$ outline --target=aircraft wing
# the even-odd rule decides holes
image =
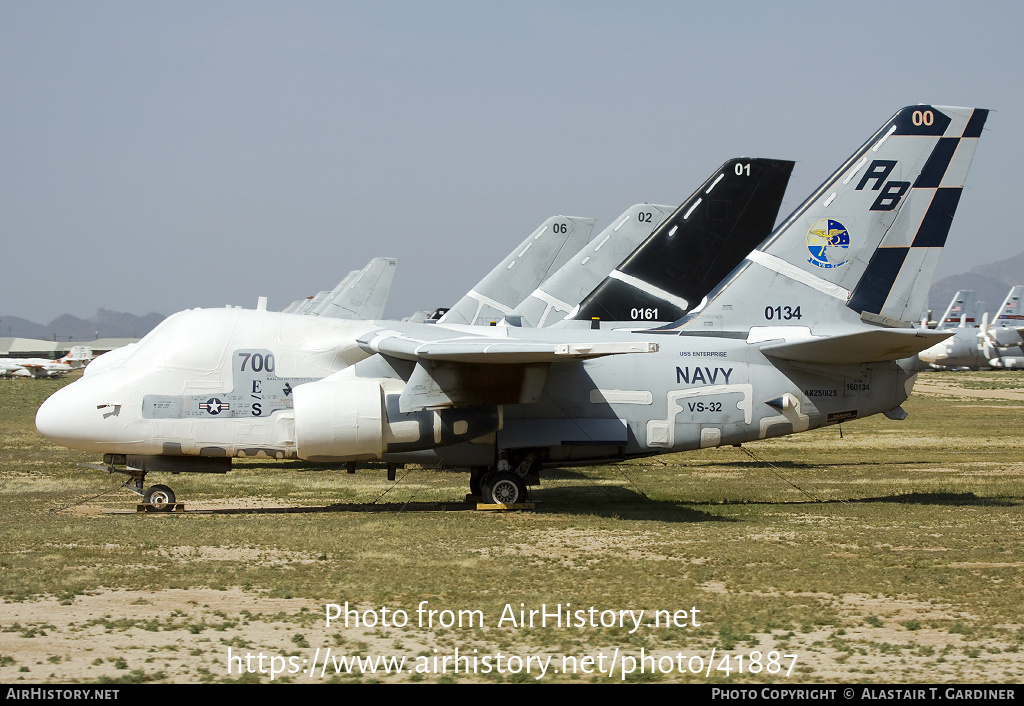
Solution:
[[[506,338],[495,338],[472,336],[435,340],[423,340],[395,331],[377,331],[356,339],[363,350],[415,362],[427,360],[461,363],[504,364],[527,364],[560,362],[600,357],[610,355],[657,352],[659,344],[650,342],[612,341],[571,343],[528,341]]]
[[[499,328],[494,336],[469,335],[432,325],[429,332],[376,330],[356,340],[364,351],[415,363],[406,377],[406,385],[399,399],[399,411],[405,413],[426,409],[465,406],[485,406],[534,403],[539,399],[552,363],[587,359],[610,355],[657,352],[658,343],[623,339],[618,341],[563,341],[551,336],[536,340],[500,337]]]
[[[767,356],[797,362],[840,364],[866,363],[907,358],[923,351],[953,335],[954,331],[934,331],[909,328],[887,329],[882,328],[832,336],[816,337],[782,343],[764,345],[759,349]]]
[[[13,363],[4,362],[0,361],[0,374],[5,375],[11,375],[20,371],[24,371],[25,369],[22,365]]]
[[[979,338],[988,339],[998,347],[1004,348],[1007,347],[1018,346],[1024,338],[1024,326],[1008,325],[996,326],[988,328],[983,327],[978,334]]]
[[[34,378],[48,377],[55,374],[59,374],[63,370],[53,370],[45,364],[28,361],[24,361],[19,364],[19,368],[29,374]]]

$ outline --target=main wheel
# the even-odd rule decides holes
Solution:
[[[494,504],[504,504],[509,505],[524,502],[527,496],[527,489],[523,479],[516,474],[511,472],[504,471],[491,474],[483,479],[481,485],[483,499],[485,503]]]
[[[469,481],[470,491],[470,495],[482,498],[482,478],[486,475],[487,467],[483,466],[472,466],[470,472],[470,477]]]
[[[160,512],[169,512],[173,509],[175,502],[175,494],[169,487],[162,485],[153,485],[145,491],[143,498],[144,503],[149,504],[149,511]]]

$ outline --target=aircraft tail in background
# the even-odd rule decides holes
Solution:
[[[557,216],[548,219],[518,246],[440,319],[438,323],[486,325],[509,314],[550,275],[554,273],[582,248],[589,238],[595,222],[592,218]]]
[[[523,326],[546,327],[558,323],[608,276],[610,272],[632,253],[672,211],[672,207],[652,204],[636,204],[625,211],[536,289],[512,312],[512,316],[519,316]]]
[[[310,314],[334,318],[365,320],[379,319],[383,317],[385,308],[393,281],[397,263],[397,258],[379,257],[373,259],[361,270],[345,278],[325,300],[314,310]]]
[[[723,164],[565,318],[580,321],[636,322],[646,324],[674,322],[701,303],[703,299],[748,253],[768,236],[776,220],[794,163],[789,161],[738,157]]]
[[[963,327],[970,328],[977,328],[981,322],[981,317],[974,290],[960,290],[955,294],[941,319],[936,326],[936,330],[945,330]]]

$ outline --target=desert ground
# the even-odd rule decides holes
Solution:
[[[382,467],[346,471],[302,462],[243,461],[227,476],[155,476],[149,480],[173,486],[187,512],[140,515],[120,476],[80,466],[100,459],[47,444],[31,422],[40,401],[68,380],[0,380],[0,680],[6,684],[174,682],[426,682],[1017,683],[1024,672],[1024,480],[1018,429],[1024,428],[1024,372],[922,373],[901,423],[878,416],[780,439],[619,464],[545,471],[534,511],[480,512],[463,503],[468,477],[460,472],[407,467],[390,483]]]

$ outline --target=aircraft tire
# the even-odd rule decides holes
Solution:
[[[478,497],[482,497],[482,479],[487,473],[487,468],[482,466],[471,466],[469,483],[470,487],[470,495]]]
[[[481,487],[484,503],[495,504],[504,504],[509,505],[526,501],[527,495],[527,489],[524,480],[516,474],[506,471],[491,474],[482,480]]]
[[[169,512],[173,509],[176,498],[172,489],[164,485],[153,485],[145,491],[143,498],[144,503],[148,505],[148,511],[157,512]]]

